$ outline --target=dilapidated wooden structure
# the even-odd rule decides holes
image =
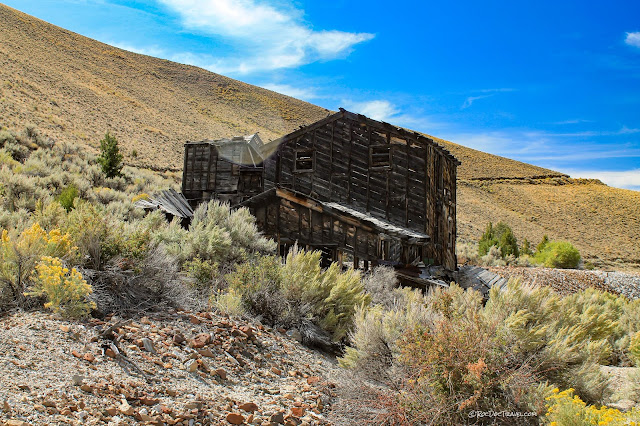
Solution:
[[[257,218],[260,229],[267,235],[276,239],[283,248],[296,242],[307,247],[322,250],[329,260],[341,260],[345,254],[358,266],[381,263],[401,265],[436,264],[452,271],[456,269],[455,243],[456,237],[456,172],[459,161],[441,146],[428,137],[341,109],[338,113],[265,144],[260,141],[257,135],[220,141],[189,142],[185,146],[183,192],[192,205],[213,198],[227,200],[234,206],[247,206]]]

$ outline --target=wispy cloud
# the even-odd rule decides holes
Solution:
[[[635,190],[640,190],[640,169],[633,169],[635,170],[617,171],[580,170],[574,170],[566,171],[571,177],[578,178],[593,178],[598,179],[610,186]]]
[[[509,92],[513,92],[518,90],[514,88],[494,88],[492,89],[481,89],[477,90],[477,92],[486,93],[494,93]]]
[[[626,34],[625,43],[631,46],[637,47],[640,48],[640,32],[627,32]]]
[[[285,84],[269,83],[261,85],[261,86],[266,89],[299,99],[305,100],[314,99],[318,98],[319,96],[316,92],[315,88],[300,88]]]
[[[168,54],[166,51],[158,47],[142,47],[134,46],[130,44],[117,42],[107,41],[106,43],[115,47],[131,52],[149,56],[160,57],[164,57]]]
[[[286,7],[256,0],[156,0],[175,11],[181,18],[184,26],[191,30],[200,31],[207,35],[224,37],[226,43],[232,43],[237,53],[229,57],[219,58],[208,57],[202,58],[191,57],[191,63],[197,58],[199,65],[216,72],[245,74],[254,72],[296,67],[316,61],[336,59],[348,55],[355,45],[372,39],[375,34],[348,32],[333,30],[315,30],[302,19],[304,12],[293,7]]]
[[[572,119],[568,120],[559,121],[551,123],[551,124],[560,125],[579,124],[582,123],[589,123],[593,122],[592,120],[580,119]]]
[[[567,133],[550,133],[551,135],[559,137],[590,137],[613,136],[630,135],[640,133],[640,129],[636,128],[631,128],[624,126],[617,130],[611,131],[607,130],[599,131],[587,131]]]
[[[347,101],[343,101],[345,108],[354,112],[359,113],[379,121],[390,121],[399,114],[399,111],[394,104],[386,100],[376,100],[360,102]]]
[[[477,100],[488,98],[494,96],[499,93],[513,92],[517,90],[513,88],[489,88],[485,89],[474,90],[473,92],[479,93],[483,93],[483,95],[472,96],[468,96],[465,100],[460,109],[466,109],[472,106],[473,103]]]
[[[486,98],[493,96],[493,94],[488,94],[490,95],[471,96],[466,98],[466,99],[461,107],[461,109],[465,109],[471,107],[474,101],[481,99]]]

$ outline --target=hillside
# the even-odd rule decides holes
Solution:
[[[0,125],[17,131],[29,123],[56,140],[88,145],[95,148],[107,129],[118,137],[130,164],[149,168],[182,170],[182,145],[185,141],[259,132],[266,142],[328,115],[330,111],[314,105],[194,67],[124,51],[57,27],[0,4]],[[587,185],[563,178],[561,173],[474,150],[458,144],[434,138],[462,161],[459,171],[460,184],[458,194],[459,234],[461,241],[476,240],[488,221],[505,220],[513,225],[517,237],[537,241],[546,233],[552,238],[565,238],[576,244],[588,260],[603,266],[638,267],[640,255],[630,236],[640,234],[640,219],[634,206],[640,204],[640,193],[616,189],[593,183]]]

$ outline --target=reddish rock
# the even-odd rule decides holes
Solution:
[[[253,413],[254,412],[258,410],[258,408],[257,404],[250,402],[246,403],[244,403],[239,406],[238,408],[244,411]]]
[[[249,338],[253,336],[254,334],[254,333],[253,329],[249,326],[244,325],[246,326],[241,326],[239,329],[249,337]]]
[[[84,356],[81,353],[75,350],[73,350],[72,353],[73,356],[77,358],[81,358]]]
[[[230,423],[236,425],[240,425],[244,423],[244,416],[238,413],[230,413],[226,416],[226,420]]]
[[[110,407],[105,410],[109,416],[113,416],[117,415],[118,411],[118,409],[114,407]]]
[[[282,412],[272,414],[269,418],[269,422],[279,424],[284,424],[284,416]]]
[[[272,373],[277,375],[281,375],[282,371],[283,370],[281,370],[276,367],[272,367],[271,370]]]
[[[139,399],[142,404],[144,405],[151,406],[155,405],[159,403],[159,399],[158,399],[147,397],[146,396]]]
[[[291,410],[292,415],[296,417],[301,417],[303,416],[305,412],[305,408],[303,407],[292,407]]]
[[[185,341],[186,340],[184,336],[180,333],[176,333],[173,337],[173,342],[175,345],[179,345]]]
[[[312,376],[308,378],[307,379],[307,384],[311,385],[316,383],[319,382],[320,378],[317,376]]]
[[[195,316],[191,315],[190,318],[189,317],[191,323],[197,325],[201,323],[201,321]]]
[[[202,348],[206,345],[211,342],[211,335],[208,333],[201,333],[196,336],[192,341],[192,347],[195,348]]]
[[[226,380],[227,378],[227,372],[223,369],[221,368],[219,368],[215,370],[215,372],[222,380]]]
[[[89,362],[93,363],[95,360],[95,356],[91,353],[86,353],[85,355],[84,353],[83,359]]]
[[[105,355],[107,356],[115,359],[116,358],[116,354],[115,353],[112,349],[109,348],[105,350]]]

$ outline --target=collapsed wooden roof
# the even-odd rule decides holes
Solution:
[[[257,133],[249,135],[241,136],[235,136],[231,138],[225,138],[214,140],[190,141],[185,143],[185,148],[194,145],[211,145],[215,146],[221,158],[232,163],[244,166],[259,167],[265,158],[263,154],[264,143]]]

